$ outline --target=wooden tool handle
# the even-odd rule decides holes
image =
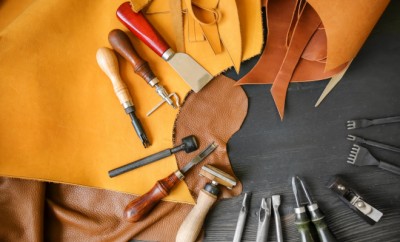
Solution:
[[[98,49],[96,56],[98,64],[105,74],[108,76],[112,83],[114,91],[118,98],[121,104],[129,102],[132,104],[132,99],[126,85],[121,78],[119,72],[118,60],[113,50],[103,47]]]
[[[117,16],[120,21],[133,33],[157,54],[161,57],[170,47],[168,45],[154,28],[150,24],[146,19],[141,12],[137,13],[133,12],[129,2],[124,2],[117,10]]]
[[[206,216],[208,212],[217,199],[218,197],[202,189],[197,199],[197,203],[192,210],[185,219],[181,225],[177,233],[176,242],[190,242],[195,241],[201,229],[204,222]]]
[[[123,31],[118,29],[113,29],[109,34],[108,39],[110,43],[114,50],[120,54],[120,55],[131,63],[134,69],[134,72],[140,76],[148,83],[154,79],[155,77],[154,73],[151,70],[147,62],[140,57],[134,48],[127,34]]]
[[[158,181],[157,182],[150,191],[134,200],[127,205],[124,211],[124,217],[127,221],[131,222],[135,222],[140,220],[146,216],[159,202],[162,198],[166,197],[174,186],[179,183],[180,179],[176,174],[176,171],[167,177]]]

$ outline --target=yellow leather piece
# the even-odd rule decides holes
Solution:
[[[95,187],[135,194],[142,194],[148,191],[156,181],[168,175],[177,168],[175,157],[170,157],[112,179],[108,177],[108,170],[172,146],[172,133],[174,121],[178,112],[165,104],[149,117],[144,116],[160,99],[153,89],[134,73],[130,64],[120,58],[120,72],[130,91],[140,119],[152,144],[150,148],[144,149],[129,120],[113,91],[110,81],[97,65],[96,52],[99,47],[110,46],[107,39],[109,31],[115,28],[125,29],[115,16],[115,11],[124,1],[99,0],[95,2],[75,0],[66,1],[56,0],[15,1],[4,0],[0,6],[2,28],[0,34],[0,111],[3,117],[0,121],[0,175],[50,181]],[[259,53],[262,43],[261,14],[259,3],[250,5],[240,0],[243,7],[240,13],[243,37],[246,45],[243,51],[243,59],[249,58]],[[154,72],[169,92],[176,92],[182,99],[190,89],[169,65],[136,39],[132,38],[135,47],[141,56],[148,61]],[[214,75],[232,65],[225,55],[215,56],[206,43],[194,47],[190,45],[189,53]],[[174,48],[174,34],[169,13],[146,15],[169,44]],[[165,200],[193,203],[193,199],[183,181]],[[18,9],[19,11],[5,11],[9,9]],[[31,5],[22,6],[23,2]]]
[[[141,195],[153,186],[154,182],[177,169],[176,160],[173,156],[112,179],[107,176],[109,170],[142,157],[172,146],[172,129],[177,112],[166,104],[148,118],[145,115],[160,99],[153,89],[134,73],[131,66],[127,62],[120,59],[121,73],[133,97],[133,101],[137,108],[137,115],[141,120],[152,144],[150,148],[144,149],[123,109],[113,91],[111,82],[96,64],[96,50],[102,46],[109,46],[107,38],[109,31],[115,28],[123,28],[115,16],[115,10],[124,1],[110,1],[106,0],[91,2],[76,0],[67,1],[55,0],[36,0],[0,33],[0,71],[2,78],[0,84],[0,109],[3,117],[0,122],[0,175],[28,178],[97,187]],[[160,78],[167,89],[176,92],[183,98],[189,90],[172,69],[166,68],[162,71],[171,78]],[[192,203],[193,200],[185,184],[181,183],[171,194],[168,200]],[[149,61],[152,67],[154,62],[138,48],[139,52]]]
[[[350,1],[344,0],[307,0],[319,15],[325,27],[327,38],[327,61],[325,70],[331,70],[341,65],[354,59],[360,49],[385,9],[389,3],[390,0],[369,1],[361,0],[354,0]]]
[[[152,0],[131,0],[131,2],[132,10],[137,13],[138,12],[140,11],[144,8],[149,4],[150,4]]]

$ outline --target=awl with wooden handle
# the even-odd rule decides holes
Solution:
[[[157,93],[164,101],[170,105],[175,109],[179,106],[179,100],[176,94],[174,93],[169,94],[164,87],[160,84],[159,79],[155,76],[147,62],[139,56],[132,44],[129,38],[125,32],[119,29],[113,29],[109,34],[108,39],[110,43],[114,50],[118,53],[132,65],[135,73],[148,83],[151,87],[155,88]],[[173,95],[177,101],[175,104],[171,98]],[[147,116],[148,116],[153,112],[149,112]]]
[[[160,201],[162,198],[166,197],[169,193],[180,181],[184,179],[184,174],[194,166],[203,160],[218,147],[216,144],[212,143],[198,155],[194,158],[180,170],[175,171],[167,177],[158,181],[157,182],[150,191],[134,200],[127,205],[124,212],[124,217],[127,221],[131,222],[135,222],[140,220],[146,216]]]
[[[131,96],[128,89],[126,85],[123,81],[119,73],[118,60],[113,50],[103,47],[98,50],[96,56],[98,64],[105,74],[108,76],[112,83],[114,91],[123,107],[126,113],[130,116],[132,124],[134,128],[144,147],[146,148],[151,145],[148,139],[140,122],[135,113],[135,108],[133,104]]]
[[[191,88],[195,92],[199,91],[214,77],[208,72],[191,57],[184,53],[175,53],[146,19],[141,12],[137,13],[133,12],[129,2],[125,2],[117,9],[117,16],[120,21],[134,34],[157,54],[170,64],[181,77]]]

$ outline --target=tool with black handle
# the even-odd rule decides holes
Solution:
[[[321,211],[318,206],[318,204],[311,199],[311,196],[305,184],[301,178],[297,176],[296,175],[296,179],[299,181],[303,191],[308,203],[307,208],[309,212],[311,217],[311,221],[312,221],[317,231],[319,239],[322,242],[335,242],[337,241],[329,229],[324,219],[326,217],[325,216]]]
[[[167,177],[158,181],[157,182],[150,191],[134,200],[127,205],[124,211],[124,217],[127,221],[131,222],[135,222],[140,220],[146,216],[160,201],[162,198],[166,197],[169,193],[180,181],[184,179],[184,174],[194,166],[203,160],[218,147],[216,144],[212,143],[198,155],[194,158],[180,170],[175,171]]]
[[[175,153],[183,150],[187,153],[193,152],[194,151],[198,149],[198,144],[196,139],[195,136],[191,135],[190,136],[184,137],[182,140],[182,144],[178,146],[158,152],[154,154],[141,159],[130,163],[119,167],[109,171],[108,173],[111,178],[125,173],[132,170],[143,166],[164,158],[169,156]]]
[[[150,146],[150,142],[147,136],[144,131],[143,127],[140,121],[137,117],[135,113],[135,108],[130,94],[128,89],[126,85],[122,79],[119,73],[119,69],[118,60],[113,50],[103,47],[98,50],[96,56],[98,64],[105,74],[108,76],[112,83],[114,91],[120,102],[124,108],[125,112],[130,116],[132,124],[134,128],[144,147],[146,148]]]
[[[171,98],[173,95],[177,100],[177,95],[174,93],[169,94],[164,87],[160,84],[159,80],[152,71],[148,63],[143,59],[139,55],[136,51],[131,42],[129,38],[125,32],[119,29],[113,29],[109,34],[108,39],[110,43],[114,50],[118,53],[132,65],[135,73],[148,83],[151,87],[155,88],[157,93],[161,98],[175,109],[180,105],[178,101],[176,105]],[[146,115],[149,116],[154,109]]]
[[[224,186],[231,190],[236,184],[236,179],[228,174],[210,165],[206,165],[202,167],[200,175],[207,178],[211,180],[211,182],[206,184],[204,188],[200,192],[197,201],[196,205],[194,207],[182,223],[177,233],[176,242],[195,242],[199,234],[205,219],[208,212],[216,201],[220,190],[217,185],[219,184]]]

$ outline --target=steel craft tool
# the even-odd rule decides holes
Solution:
[[[212,181],[206,184],[204,188],[201,190],[197,199],[197,203],[182,223],[177,233],[176,242],[194,242],[198,236],[202,227],[203,223],[208,212],[217,199],[217,197],[220,191],[218,184],[224,186],[229,189],[232,189],[236,184],[235,178],[228,174],[210,165],[204,165],[201,170],[200,175]]]
[[[283,242],[282,228],[281,224],[281,220],[279,212],[279,207],[281,203],[281,196],[279,195],[274,195],[270,198],[272,198],[272,205],[274,213],[274,217],[276,228],[277,238],[277,242]]]
[[[161,36],[149,23],[141,12],[137,13],[133,12],[129,2],[124,2],[117,10],[117,16],[120,21],[134,34],[157,54],[170,64],[181,77],[191,88],[195,92],[199,91],[214,77],[209,73],[191,57],[184,53],[175,53],[168,45]]]
[[[250,201],[252,193],[250,192],[246,192],[244,195],[244,196],[242,204],[239,214],[237,223],[234,235],[233,242],[240,242],[242,237],[243,232],[245,225],[248,212],[249,208]]]
[[[384,161],[379,160],[372,156],[368,149],[359,145],[355,144],[353,144],[353,146],[348,157],[347,162],[347,163],[352,164],[358,166],[376,166],[381,169],[392,172],[393,173],[397,175],[400,175],[400,167],[389,163]]]
[[[159,79],[155,76],[150,67],[148,63],[139,56],[132,44],[129,38],[125,32],[119,29],[113,29],[109,34],[108,38],[110,43],[114,50],[118,53],[129,62],[133,67],[135,73],[148,83],[151,87],[155,88],[156,92],[163,100],[162,102],[157,105],[151,111],[147,113],[147,117],[148,116],[164,103],[166,102],[175,109],[180,106],[179,102],[179,98],[177,94],[173,93],[169,94],[164,87],[160,84]],[[175,103],[171,98],[172,96],[175,100]]]
[[[146,148],[150,146],[150,142],[146,134],[140,121],[137,117],[135,113],[135,108],[130,94],[128,89],[126,85],[122,79],[119,73],[119,69],[118,60],[113,50],[103,47],[98,50],[96,56],[98,64],[105,74],[108,76],[112,83],[114,91],[123,107],[126,113],[130,116],[132,124],[134,128],[144,147]]]
[[[393,117],[382,118],[376,119],[365,119],[351,120],[347,121],[347,128],[348,130],[352,129],[365,128],[370,126],[386,124],[396,123],[400,122],[400,116],[395,116]]]
[[[143,166],[164,158],[183,150],[187,153],[190,153],[198,149],[198,144],[196,139],[195,136],[192,135],[185,137],[182,139],[182,143],[178,146],[158,152],[154,154],[141,159],[122,166],[109,171],[108,173],[111,178],[122,174],[132,170]]]
[[[158,181],[157,182],[150,191],[134,200],[127,205],[124,211],[124,217],[127,221],[131,222],[135,222],[140,220],[146,216],[160,201],[162,198],[166,197],[169,193],[180,181],[184,179],[184,174],[189,171],[192,167],[202,161],[219,146],[213,142],[180,170],[177,170],[165,178]]]
[[[380,220],[383,215],[380,211],[373,207],[364,200],[361,195],[347,184],[343,179],[338,176],[334,176],[328,183],[327,186],[330,190],[334,191],[345,204],[356,213],[364,220],[370,224],[373,225]]]
[[[258,225],[256,240],[256,242],[266,242],[267,240],[271,215],[271,198],[262,198],[261,204],[259,212]]]
[[[365,144],[371,146],[372,146],[394,152],[400,153],[400,148],[389,145],[374,141],[365,139],[363,138],[352,135],[348,135],[347,139],[351,141],[353,141],[358,144]]]
[[[309,226],[310,219],[308,217],[305,207],[300,204],[302,204],[299,199],[298,186],[299,181],[302,191],[306,198],[308,203],[307,208],[309,212],[313,223],[317,231],[320,242],[332,242],[337,240],[335,238],[329,230],[327,225],[324,220],[324,215],[320,210],[317,203],[312,201],[310,194],[304,183],[300,177],[296,176],[292,176],[292,186],[293,192],[295,196],[296,205],[295,212],[295,223],[299,232],[301,236],[301,241],[304,242],[314,241],[311,234]]]

